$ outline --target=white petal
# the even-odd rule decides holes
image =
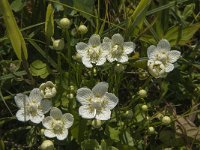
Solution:
[[[131,42],[124,42],[124,46],[123,46],[125,54],[129,54],[133,52],[135,48],[135,43]]]
[[[96,111],[95,109],[93,110],[90,109],[88,105],[84,105],[80,107],[79,108],[79,116],[80,114],[83,118],[90,119],[95,117]]]
[[[147,55],[149,59],[151,54],[156,48],[156,46],[152,45],[148,47],[147,50]]]
[[[94,34],[90,37],[89,42],[89,44],[93,46],[99,46],[101,44],[100,37],[99,35],[95,34]]]
[[[114,59],[110,53],[107,55],[107,60],[112,63],[114,60],[115,62],[115,57]]]
[[[19,108],[25,107],[23,106],[26,105],[28,98],[27,96],[21,93],[18,94],[14,97],[15,101],[15,102]]]
[[[93,95],[91,90],[88,88],[81,88],[77,90],[77,96],[76,97],[79,102],[83,105],[85,105],[89,104],[89,101]]]
[[[175,62],[180,58],[181,54],[179,51],[175,50],[172,50],[168,52],[168,58],[170,63],[174,63]]]
[[[101,44],[101,48],[103,52],[103,53],[107,55],[109,51],[111,48],[111,43],[107,42],[105,42]]]
[[[95,118],[99,120],[106,120],[110,119],[111,115],[111,111],[109,109],[106,109],[102,110],[96,114]]]
[[[42,120],[42,123],[44,127],[48,129],[52,129],[53,117],[49,116],[48,116]]]
[[[114,45],[118,44],[119,45],[123,45],[124,43],[124,38],[118,33],[119,34],[114,34],[112,37],[112,42]]]
[[[59,120],[62,118],[62,114],[61,110],[56,107],[52,107],[50,113],[50,117],[51,115],[54,119]]]
[[[106,93],[104,97],[104,99],[105,99],[107,103],[105,107],[110,108],[108,109],[113,109],[118,103],[119,100],[114,94],[110,93]]]
[[[100,57],[97,62],[96,65],[99,66],[103,65],[106,61],[106,57]]]
[[[56,136],[58,140],[63,140],[67,138],[68,134],[68,129],[65,129],[62,134],[57,134]]]
[[[45,129],[44,131],[44,135],[47,137],[51,138],[56,137],[55,132],[54,134],[53,130]]]
[[[16,116],[19,121],[25,122],[29,120],[30,119],[28,114],[25,115],[24,110],[25,109],[21,109],[17,111]]]
[[[174,69],[174,65],[170,63],[169,63],[165,65],[165,72],[170,72]]]
[[[105,43],[110,42],[111,42],[111,39],[107,37],[104,37],[103,40],[103,42],[107,42]]]
[[[73,125],[74,119],[73,115],[69,113],[65,113],[62,117],[62,120],[64,123],[65,128],[69,128]]]
[[[34,123],[39,124],[41,121],[42,123],[42,121],[44,118],[44,114],[42,112],[38,112],[38,114],[34,116],[31,116],[30,114],[30,120]]]
[[[128,56],[125,54],[124,54],[119,58],[118,57],[117,61],[123,63],[128,61]]]
[[[29,98],[30,100],[34,100],[38,102],[40,102],[42,99],[43,98],[39,88],[34,88],[30,93]]]
[[[90,61],[90,58],[86,57],[82,57],[82,63],[88,68],[92,68],[93,66]]]
[[[164,49],[169,51],[171,48],[170,44],[166,39],[162,39],[162,41],[161,39],[157,45],[158,48]]]
[[[44,114],[48,112],[51,108],[52,106],[52,102],[51,101],[47,99],[43,99],[42,101],[41,99],[41,108]]]
[[[108,90],[108,83],[104,82],[100,82],[94,86],[92,90],[93,94],[97,97],[102,97]]]
[[[87,44],[83,42],[79,42],[78,44],[77,42],[76,49],[77,51],[81,56],[84,55],[88,47],[88,45]]]

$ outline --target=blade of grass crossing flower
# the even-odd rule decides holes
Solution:
[[[145,18],[147,10],[151,2],[151,0],[141,0],[139,4],[137,6],[135,10],[130,18],[130,19],[128,23],[126,36],[131,33],[132,35],[132,33],[137,34],[141,28],[143,24],[143,22]]]
[[[23,56],[26,60],[28,57],[28,55],[26,45],[23,37],[21,32],[18,27],[15,19],[10,6],[8,2],[8,0],[1,0],[0,3],[0,8],[1,12],[3,15],[3,17],[7,32],[7,34],[10,40],[14,50],[19,60],[23,60],[22,59]]]

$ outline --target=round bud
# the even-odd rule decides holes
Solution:
[[[41,135],[44,135],[44,131],[46,130],[42,129],[40,131]]]
[[[71,23],[69,19],[67,18],[62,18],[59,22],[60,27],[64,29],[69,27]]]
[[[165,125],[169,125],[171,122],[171,118],[168,116],[164,116],[162,119],[162,123]]]
[[[70,85],[70,90],[73,91],[75,90],[75,87],[72,85]]]
[[[141,109],[146,112],[147,110],[148,112],[148,106],[147,105],[143,105],[142,104]]]
[[[44,142],[40,145],[40,149],[43,150],[53,150],[54,149],[54,145],[52,141],[50,140],[47,140],[43,141]]]
[[[60,50],[64,49],[64,40],[63,39],[59,39],[57,40],[53,40],[53,48],[56,50]]]
[[[140,89],[138,93],[141,98],[143,98],[147,97],[147,91],[143,89],[141,89],[141,91]]]
[[[77,30],[79,30],[77,31],[81,34],[86,34],[88,31],[87,27],[84,25],[80,25]]]
[[[102,124],[101,120],[94,119],[93,121],[92,119],[92,126],[95,128],[100,128]]]
[[[117,64],[115,67],[115,71],[120,72],[124,71],[125,69],[125,67],[121,64]]]
[[[75,98],[74,97],[74,95],[75,94],[72,93],[68,94],[68,98],[71,99]]]
[[[128,110],[124,113],[124,117],[131,119],[133,116],[133,111],[132,110]]]
[[[155,128],[151,126],[148,128],[148,133],[153,134],[155,133]]]

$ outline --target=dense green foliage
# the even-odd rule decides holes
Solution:
[[[145,149],[158,150],[167,148],[176,149],[200,149],[200,81],[200,0],[194,0],[9,0],[10,5],[5,5],[7,0],[0,0],[0,150],[10,149],[15,150],[28,149],[32,150],[39,149],[44,140],[49,139],[53,142],[56,150],[63,150],[67,149],[74,150],[140,150]],[[16,119],[16,113],[18,109],[14,100],[14,96],[19,93],[29,94],[33,88],[37,88],[48,80],[56,84],[57,94],[51,100],[54,106],[60,108],[63,113],[71,113],[74,117],[74,122],[69,131],[68,137],[61,142],[55,138],[50,139],[44,136],[42,124],[35,124],[31,122],[21,122]],[[77,55],[75,46],[79,42],[87,43],[92,34],[99,34],[101,38],[110,37],[119,32],[126,41],[133,41],[136,45],[135,51],[129,55],[129,61],[124,63],[108,62],[100,66],[95,65],[91,68],[85,67]],[[104,121],[92,119],[85,119],[80,116],[78,110],[80,104],[76,99],[77,90],[84,86],[91,88],[103,80],[109,84],[108,91],[115,94],[119,99],[119,103],[112,111],[111,119]],[[174,64],[175,68],[164,78],[155,78],[148,72],[147,63],[147,48],[151,45],[156,45],[162,39],[167,39],[173,50],[181,51],[181,58]],[[64,29],[59,20],[66,17],[70,23]],[[62,39],[63,44],[53,43],[58,39]]]

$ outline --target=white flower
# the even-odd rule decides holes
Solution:
[[[77,90],[77,95],[76,97],[78,101],[83,105],[79,107],[79,113],[83,118],[90,119],[95,118],[99,120],[106,120],[110,119],[111,115],[111,111],[110,110],[114,108],[117,104],[118,103],[118,99],[114,94],[106,92],[108,91],[108,83],[102,82],[101,82],[94,86],[92,90],[86,87],[81,88]]]
[[[51,98],[55,96],[56,94],[57,93],[55,84],[54,84],[50,81],[45,82],[47,83],[42,83],[39,88],[41,93],[42,94],[44,98]]]
[[[109,52],[107,56],[107,60],[110,62],[116,61],[121,62],[121,63],[126,62],[128,61],[128,57],[127,54],[129,54],[133,52],[135,48],[135,44],[132,42],[124,42],[124,38],[119,34],[114,34],[110,40],[108,37],[106,37],[103,39],[103,43],[108,43],[109,45]]]
[[[68,113],[62,114],[61,110],[53,106],[50,112],[50,116],[47,117],[43,119],[42,123],[45,128],[44,134],[45,136],[50,138],[57,137],[58,140],[64,140],[68,135],[68,130],[72,125],[74,121],[74,118],[72,114]]]
[[[20,109],[17,111],[16,116],[19,121],[23,121],[23,122],[31,120],[34,123],[39,123],[43,120],[44,116],[44,114],[48,112],[51,109],[52,105],[51,101],[47,100],[42,100],[42,98],[40,90],[38,88],[34,88],[30,93],[29,97],[25,95],[20,93],[15,96],[14,98],[17,105]]]
[[[147,64],[149,72],[153,77],[158,78],[162,78],[166,77],[167,74],[165,70],[166,69],[164,65],[161,61],[153,60],[148,60],[148,64]]]
[[[165,39],[161,39],[163,40],[160,40],[158,44],[156,45],[158,46],[150,45],[152,46],[148,47],[147,52],[148,58],[151,60],[158,61],[162,62],[165,67],[165,72],[171,72],[174,68],[173,62],[174,64],[180,57],[181,53],[179,51],[175,50],[171,50],[171,48],[169,42]]]
[[[93,64],[95,64],[99,66],[104,64],[106,61],[106,56],[108,52],[108,47],[109,45],[107,43],[101,44],[100,37],[99,35],[95,34],[90,37],[88,44],[81,42],[77,43],[76,48],[76,49],[78,53],[82,57],[82,61],[85,66],[89,68],[93,67],[92,63]]]

